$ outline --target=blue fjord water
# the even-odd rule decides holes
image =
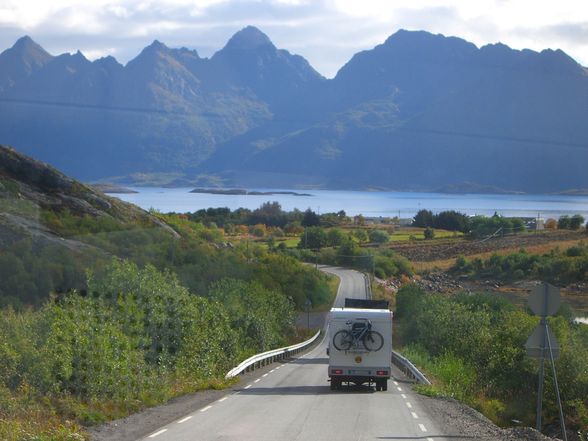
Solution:
[[[435,212],[454,210],[471,215],[492,215],[496,212],[501,215],[511,217],[528,217],[557,218],[562,215],[581,214],[588,219],[588,196],[535,195],[455,194],[404,192],[381,192],[318,190],[250,189],[250,191],[292,191],[312,196],[299,196],[283,194],[265,195],[227,195],[196,193],[190,193],[191,188],[134,187],[136,194],[118,194],[112,195],[146,209],[154,208],[162,212],[191,212],[212,207],[227,207],[233,210],[240,207],[254,209],[269,201],[278,201],[284,210],[290,211],[296,208],[303,211],[309,208],[318,213],[336,212],[343,210],[350,216],[361,214],[367,217],[392,217],[411,218],[419,209],[427,209]]]

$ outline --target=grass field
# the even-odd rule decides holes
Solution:
[[[403,227],[396,231],[390,236],[391,242],[398,242],[416,240],[424,240],[424,229],[416,227]],[[445,230],[435,230],[435,239],[455,238],[463,236],[463,233],[454,232]]]
[[[576,239],[570,240],[555,241],[543,244],[523,247],[528,253],[541,255],[557,249],[564,251],[573,246],[586,241],[586,239]],[[446,271],[455,263],[456,258],[452,258],[448,259],[441,259],[432,261],[422,262],[413,261],[413,265],[416,271],[419,272],[435,270]],[[505,255],[520,251],[521,247],[515,246],[516,247],[505,248],[494,251],[468,255],[467,258],[470,259],[478,258],[485,259],[489,258],[492,254]]]

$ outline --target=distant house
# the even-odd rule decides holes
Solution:
[[[399,220],[399,225],[405,227],[412,226],[414,219],[412,218],[402,218],[400,219]]]
[[[523,221],[527,230],[530,231],[537,231],[544,230],[545,228],[545,220],[542,218],[522,218]]]

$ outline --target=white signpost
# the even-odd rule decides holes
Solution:
[[[539,377],[536,426],[537,430],[541,433],[541,424],[542,404],[544,380],[544,360],[547,355],[550,359],[554,380],[554,384],[559,408],[561,429],[564,441],[567,441],[567,437],[556,373],[554,360],[558,358],[560,353],[560,349],[554,334],[549,327],[546,318],[548,316],[553,315],[558,311],[561,301],[559,289],[547,283],[542,283],[534,288],[529,296],[528,303],[533,313],[540,316],[541,320],[525,344],[526,352],[528,356],[539,359]]]

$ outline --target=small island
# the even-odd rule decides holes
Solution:
[[[313,196],[312,194],[304,193],[299,193],[291,191],[251,191],[244,189],[211,189],[197,188],[190,191],[190,193],[201,193],[221,195],[245,195],[262,196],[281,195],[304,196]]]

